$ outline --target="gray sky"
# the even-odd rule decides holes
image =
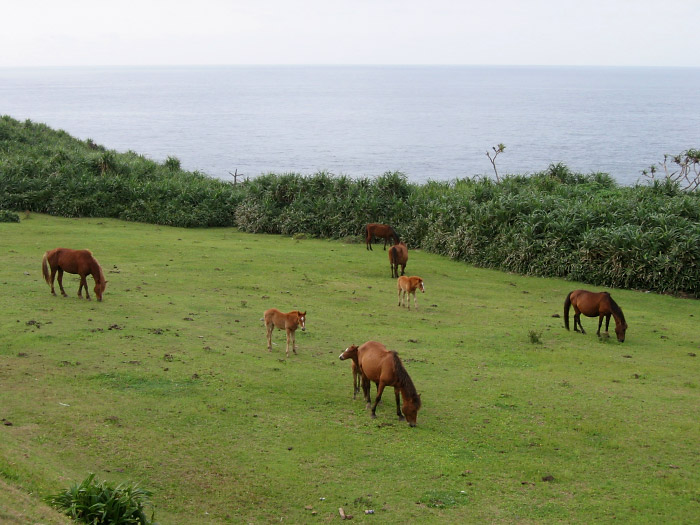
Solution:
[[[0,0],[2,19],[0,34],[0,66],[149,65],[289,64],[429,64],[699,66],[697,23],[700,18],[700,1],[696,0],[235,0]]]

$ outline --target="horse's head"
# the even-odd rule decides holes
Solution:
[[[423,278],[419,278],[419,281],[418,286],[423,294],[424,292],[425,294],[425,289],[423,280],[421,279]]]
[[[616,323],[615,331],[617,336],[618,341],[622,343],[623,342],[625,341],[625,336],[626,330],[628,326],[626,322],[621,322],[623,323]]]
[[[94,292],[97,296],[98,301],[102,301],[102,295],[106,289],[106,285],[107,281],[102,279],[99,283],[95,282]]]
[[[350,358],[356,357],[358,348],[356,345],[351,345],[342,353],[339,355],[340,360],[344,360]]]
[[[305,323],[306,311],[303,312],[297,311],[298,316],[298,320],[299,326],[300,326],[302,331],[305,331]]]
[[[410,427],[415,427],[417,419],[417,413],[421,406],[421,399],[419,393],[416,398],[412,399],[409,397],[404,397],[402,409],[404,415]]]

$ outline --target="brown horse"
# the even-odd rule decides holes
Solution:
[[[405,418],[411,427],[416,426],[417,413],[421,406],[421,399],[411,379],[396,352],[388,350],[383,344],[375,341],[369,341],[358,347],[353,344],[340,355],[341,361],[356,355],[362,375],[362,386],[365,400],[368,408],[371,406],[372,419],[376,417],[376,408],[381,398],[384,388],[388,386],[393,386],[395,390],[395,397],[398,417],[401,422]],[[371,405],[370,392],[370,380],[377,385],[377,394],[374,404]],[[401,408],[399,392],[404,401]]]
[[[67,296],[62,285],[63,271],[73,274],[78,274],[80,278],[78,296],[82,298],[82,289],[85,288],[86,298],[90,300],[86,277],[91,274],[95,282],[94,292],[97,296],[98,301],[101,301],[107,283],[100,265],[89,250],[75,250],[63,248],[58,248],[45,252],[42,262],[42,271],[45,281],[50,285],[52,294],[56,295],[54,288],[54,280],[58,272],[58,282],[62,296]]]
[[[398,244],[400,240],[398,235],[391,226],[383,224],[374,223],[366,224],[366,250],[372,250],[372,240],[376,237],[384,239],[384,250],[386,250],[387,241],[393,237],[394,244]]]
[[[398,294],[398,306],[402,306],[402,302],[410,309],[410,295],[413,295],[414,301],[414,308],[417,309],[416,296],[416,290],[420,289],[422,293],[425,293],[424,283],[422,278],[417,276],[412,276],[410,277],[404,276],[399,277],[397,282]]]
[[[296,354],[295,335],[295,330],[299,327],[305,332],[305,320],[306,312],[295,310],[288,313],[284,313],[277,309],[272,308],[265,311],[263,317],[267,330],[268,351],[272,352],[272,344],[271,339],[274,328],[283,329],[286,331],[286,356],[289,357],[289,349],[290,337],[292,342],[292,347],[294,354]]]
[[[391,268],[392,278],[399,278],[398,267],[401,266],[401,275],[404,275],[405,271],[405,267],[408,259],[408,251],[406,245],[402,242],[391,247],[388,254]]]
[[[351,366],[353,377],[353,399],[356,399],[356,396],[360,389],[361,381],[361,372],[358,361],[357,354],[357,345],[350,345],[341,355],[340,360],[351,359]]]
[[[569,331],[569,310],[572,305],[575,311],[574,320],[574,331],[578,331],[577,326],[581,328],[581,333],[586,334],[580,322],[580,317],[581,313],[589,317],[599,316],[599,322],[597,334],[600,338],[600,331],[604,316],[606,320],[605,332],[607,335],[611,314],[614,318],[616,324],[615,331],[619,342],[624,342],[626,330],[628,326],[623,313],[621,309],[613,299],[608,292],[602,292],[596,293],[583,290],[576,290],[569,293],[565,299],[564,310],[565,327]]]

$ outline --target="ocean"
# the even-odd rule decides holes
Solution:
[[[575,172],[607,172],[622,184],[635,184],[649,165],[662,162],[664,154],[677,154],[700,145],[700,68],[521,67],[452,66],[225,66],[195,67],[0,68],[0,113],[21,120],[30,119],[119,151],[133,150],[157,161],[176,156],[184,168],[231,181],[231,172],[250,178],[268,172],[311,174],[321,171],[357,177],[375,177],[387,171],[401,171],[414,183],[494,174],[486,152],[501,142],[507,147],[495,162],[499,174],[528,174],[546,169],[550,164],[562,162]]]

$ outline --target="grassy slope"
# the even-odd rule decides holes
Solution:
[[[366,252],[363,245],[243,234],[231,229],[186,230],[101,219],[75,220],[32,215],[18,224],[1,224],[0,415],[14,424],[0,427],[0,479],[30,493],[51,494],[93,471],[109,481],[134,480],[153,490],[160,523],[311,521],[310,505],[324,522],[342,507],[359,522],[403,523],[407,520],[517,522],[619,520],[692,521],[700,509],[698,357],[700,302],[614,289],[630,326],[625,344],[595,337],[595,320],[583,319],[588,335],[566,332],[559,317],[565,294],[581,284],[551,279],[529,278],[476,268],[412,250],[407,271],[425,278],[427,293],[419,296],[419,312],[399,310],[385,251]],[[349,364],[336,359],[345,346],[374,338],[399,351],[424,401],[415,430],[395,420],[392,391],[387,390],[373,422],[359,400],[353,401]],[[63,279],[69,298],[52,297],[38,270],[43,251],[58,246],[92,249],[110,280],[103,303],[78,300],[75,276]],[[284,359],[284,333],[274,333],[274,353],[267,353],[260,317],[267,307],[308,309],[307,332],[298,334],[299,355]],[[542,344],[531,344],[527,333],[541,332]]]

